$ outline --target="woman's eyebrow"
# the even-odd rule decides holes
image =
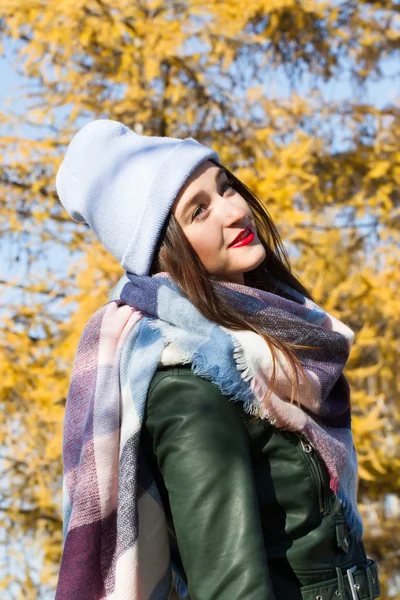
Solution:
[[[188,209],[204,195],[204,191],[200,190],[191,198],[186,202],[182,210],[181,214],[182,218],[186,217]],[[215,177],[215,181],[217,184],[219,179],[221,175],[221,174],[226,173],[225,169],[221,166],[216,173]]]

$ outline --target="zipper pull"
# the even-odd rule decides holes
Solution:
[[[311,444],[308,444],[310,443],[304,441],[303,438],[300,438],[301,445],[304,452],[308,454],[312,453],[312,449],[313,451]]]

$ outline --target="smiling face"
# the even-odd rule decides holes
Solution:
[[[217,276],[224,280],[244,284],[243,274],[257,267],[265,259],[265,251],[257,235],[254,218],[249,206],[242,196],[234,190],[225,170],[206,160],[194,172],[187,181],[173,204],[172,212],[192,247],[210,275]]]

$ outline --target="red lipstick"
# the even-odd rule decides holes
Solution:
[[[255,236],[250,227],[248,225],[248,227],[240,232],[240,233],[233,241],[228,247],[230,248],[234,248],[241,247],[247,245],[253,241]]]

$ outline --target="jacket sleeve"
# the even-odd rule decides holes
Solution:
[[[147,402],[146,425],[153,439],[153,447],[167,491],[180,554],[187,578],[190,600],[274,600],[265,552],[249,446],[249,438],[240,416],[238,406],[222,395],[216,386],[192,374],[190,370],[180,369],[179,374],[166,371],[150,389]]]

